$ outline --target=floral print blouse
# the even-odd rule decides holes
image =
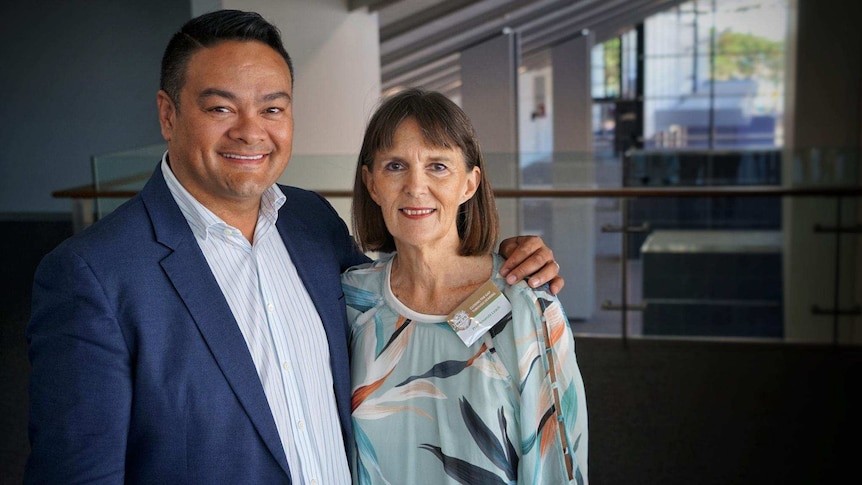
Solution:
[[[587,466],[588,429],[584,386],[576,360],[574,340],[563,308],[547,288],[534,290],[522,283],[509,287],[498,274],[503,258],[494,254],[493,282],[511,302],[513,311],[468,347],[448,324],[444,315],[422,315],[404,306],[391,292],[389,281],[392,253],[372,263],[352,268],[342,275],[351,334],[352,412],[355,440],[351,461],[354,484],[503,484],[508,483],[539,484],[588,483]]]

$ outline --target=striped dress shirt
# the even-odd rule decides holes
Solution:
[[[350,483],[350,477],[334,395],[327,340],[322,322],[275,226],[279,209],[286,199],[276,184],[266,190],[262,197],[253,243],[249,243],[239,230],[227,224],[200,203],[183,187],[172,173],[164,153],[161,168],[170,191],[185,217],[215,277],[245,339],[269,404],[290,467],[293,482],[311,485]]]

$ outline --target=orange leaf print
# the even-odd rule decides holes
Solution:
[[[394,367],[386,375],[370,384],[357,388],[352,395],[351,404],[351,411],[353,411],[370,395],[380,387],[394,370]]]
[[[487,350],[487,344],[483,343],[483,344],[476,354],[469,359],[464,367],[468,367],[479,357]]]
[[[541,434],[542,434],[540,445],[540,456],[545,456],[547,452],[555,442],[557,437],[557,413],[555,412],[547,419],[542,428]]]

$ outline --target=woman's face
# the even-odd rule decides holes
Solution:
[[[389,150],[376,152],[372,167],[363,166],[363,179],[373,200],[380,206],[387,227],[400,251],[410,246],[426,249],[457,250],[460,244],[456,223],[459,206],[473,196],[481,179],[478,166],[468,170],[461,150],[433,147],[427,143],[417,122],[412,118],[408,118],[399,125],[393,137],[393,145]]]

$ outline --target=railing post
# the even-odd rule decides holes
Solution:
[[[835,253],[834,268],[833,291],[833,306],[829,309],[823,309],[816,305],[812,305],[811,312],[814,315],[831,315],[833,318],[833,345],[838,345],[839,319],[840,316],[855,316],[862,315],[862,308],[858,305],[845,309],[840,309],[840,293],[839,295],[840,283],[841,237],[843,233],[854,234],[862,233],[862,226],[858,225],[850,227],[842,227],[842,196],[836,196],[836,221],[834,227],[823,226],[819,224],[815,224],[813,230],[816,233],[820,233],[835,234]]]
[[[627,347],[628,340],[628,310],[642,311],[646,308],[645,304],[628,305],[628,254],[629,234],[636,232],[646,232],[650,230],[646,223],[639,226],[629,226],[628,207],[628,199],[624,197],[621,200],[621,226],[604,225],[601,229],[603,233],[612,233],[617,232],[621,233],[622,239],[621,262],[621,304],[617,305],[608,300],[603,302],[601,308],[604,310],[621,310],[622,340],[625,347]]]

